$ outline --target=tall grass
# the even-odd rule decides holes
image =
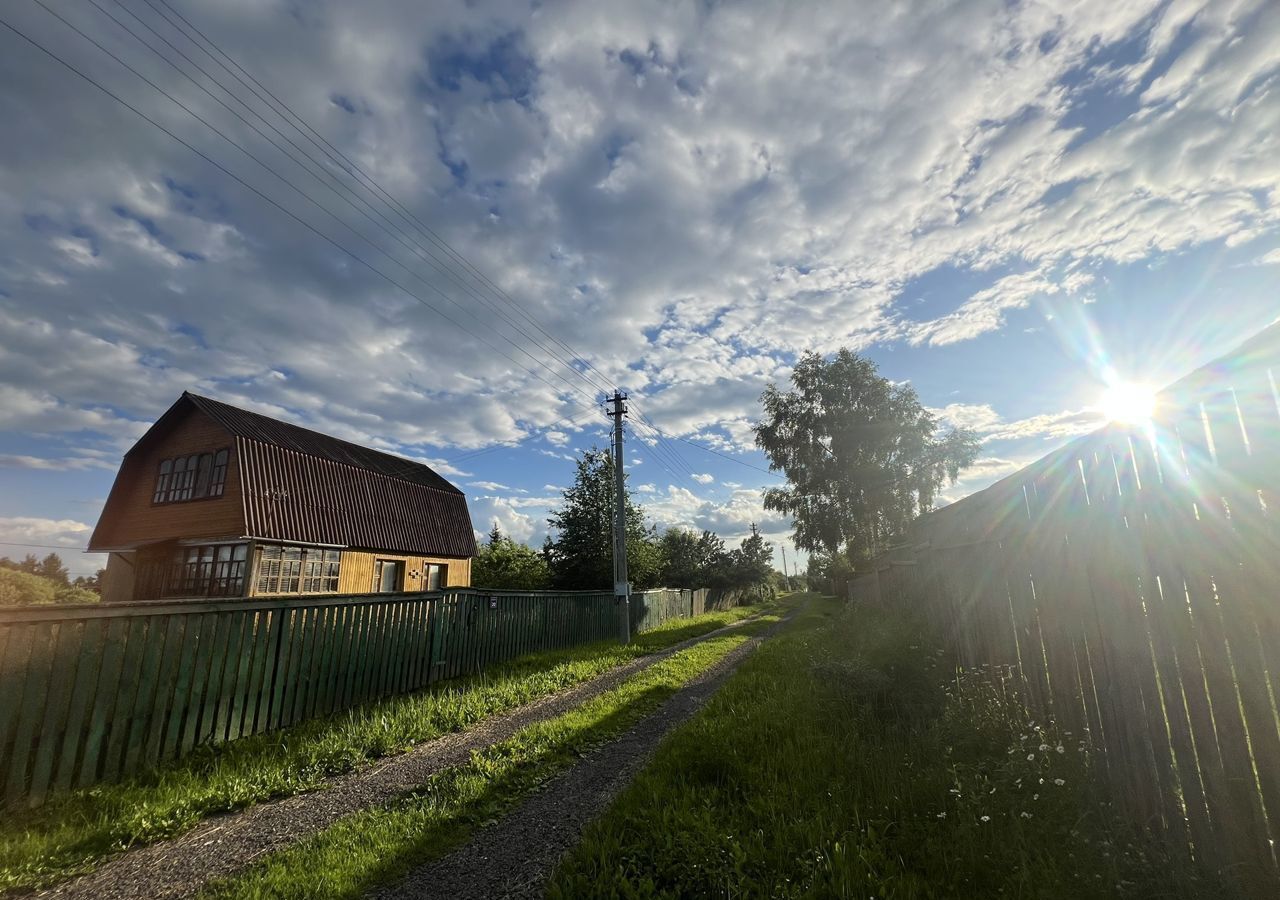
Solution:
[[[833,605],[808,611],[798,625],[753,656],[702,713],[668,740],[652,762],[557,870],[548,897],[717,897],[1036,898],[1217,896],[1147,836],[1119,822],[1097,785],[1087,747],[1080,738],[1033,719],[996,681],[976,672],[958,676],[923,624],[873,608],[842,611]]]
[[[336,900],[363,896],[371,888],[399,880],[414,867],[437,858],[466,841],[476,826],[497,819],[555,774],[568,767],[593,746],[617,736],[660,705],[686,683],[771,623],[772,616],[730,634],[711,638],[642,670],[616,687],[555,718],[526,726],[511,738],[475,753],[469,762],[438,773],[396,802],[356,813],[292,847],[267,857],[241,875],[212,884],[202,896],[219,900],[258,900],[287,898]]]
[[[760,607],[742,607],[678,621],[639,635],[627,648],[609,641],[532,655],[495,668],[482,676],[445,682],[429,690],[400,696],[270,734],[260,735],[200,751],[179,761],[125,781],[67,794],[32,812],[8,814],[0,823],[0,890],[43,886],[90,869],[111,853],[185,832],[208,816],[311,789],[370,760],[398,753],[449,731],[463,730],[485,718],[591,679],[622,664],[762,611]]]

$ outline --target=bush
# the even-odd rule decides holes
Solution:
[[[12,569],[0,568],[0,606],[68,604],[98,602],[100,598],[97,593],[79,588],[59,584],[49,579]]]

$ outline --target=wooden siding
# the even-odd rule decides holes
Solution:
[[[448,566],[446,587],[470,587],[471,563],[470,558],[459,558],[407,555],[369,551],[356,551],[348,550],[343,552],[339,577],[339,593],[364,593],[373,589],[376,561],[380,559],[405,562],[405,591],[425,591],[425,566],[429,564],[440,564]]]
[[[164,540],[236,538],[245,533],[239,461],[232,436],[219,425],[193,410],[166,433],[148,445],[139,445],[126,457],[118,474],[90,549],[126,548]],[[213,452],[225,448],[232,448],[223,497],[153,505],[152,500],[159,465],[162,460],[196,453]]]
[[[133,600],[136,575],[137,553],[110,553],[108,559],[105,577],[102,586],[102,601],[107,603],[126,602]]]

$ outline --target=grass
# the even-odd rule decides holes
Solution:
[[[186,832],[208,816],[311,789],[370,760],[394,754],[450,731],[462,730],[488,717],[591,679],[615,667],[760,612],[763,607],[742,607],[678,621],[639,635],[626,648],[609,641],[529,656],[495,668],[482,676],[442,683],[433,689],[396,697],[277,732],[201,750],[179,761],[128,780],[64,795],[31,812],[8,812],[0,825],[0,891],[46,886],[92,868],[105,857],[125,849]]]
[[[510,739],[474,753],[470,762],[441,772],[394,803],[351,815],[325,830],[265,859],[236,877],[211,884],[202,896],[219,900],[235,898],[346,898],[363,896],[370,888],[399,880],[414,867],[437,858],[465,842],[476,827],[497,818],[593,746],[617,736],[676,692],[679,688],[778,618],[768,616],[733,633],[711,638],[640,671],[615,688],[554,719],[527,726]]]
[[[652,761],[555,871],[547,897],[640,898],[660,897],[899,898],[1007,897],[1046,898],[1215,896],[1149,838],[1117,821],[1095,781],[1088,752],[1079,738],[1030,719],[1021,705],[979,674],[956,678],[943,653],[930,647],[927,628],[881,610],[840,608],[833,600],[813,604],[788,631],[752,656],[701,713],[665,741]]]

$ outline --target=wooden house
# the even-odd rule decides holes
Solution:
[[[88,549],[109,554],[102,600],[111,602],[190,598],[419,591],[468,585],[476,543],[464,494],[430,467],[186,392],[126,453]]]

